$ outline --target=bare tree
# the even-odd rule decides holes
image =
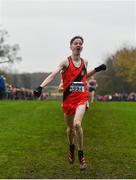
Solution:
[[[20,49],[19,45],[17,44],[11,45],[8,43],[6,43],[6,39],[7,40],[9,36],[7,31],[2,29],[0,29],[0,64],[3,63],[14,63],[16,61],[21,61],[22,59],[19,55],[18,57],[18,52]]]

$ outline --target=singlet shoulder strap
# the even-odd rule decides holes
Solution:
[[[82,65],[85,66],[86,72],[87,70],[87,64],[86,64],[84,59],[82,58],[81,57],[82,63]]]
[[[70,55],[67,59],[68,59],[70,65],[72,62],[72,60]]]

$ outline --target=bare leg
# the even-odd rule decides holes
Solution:
[[[76,132],[77,143],[78,151],[78,156],[80,164],[80,170],[84,170],[85,169],[87,165],[86,165],[83,153],[83,131],[81,125],[81,121],[82,123],[83,116],[85,112],[86,106],[86,102],[85,104],[78,106],[78,107],[75,114],[74,121],[74,125]]]
[[[91,103],[95,102],[94,101],[94,99],[95,91],[92,91],[91,94]]]
[[[69,145],[72,145],[74,142],[74,138],[75,134],[74,130],[74,126],[73,121],[74,123],[73,119],[74,121],[74,115],[70,116],[69,116],[65,114],[64,115],[66,121],[67,127],[67,136]]]
[[[65,115],[64,114],[67,126],[67,135],[69,146],[69,150],[68,159],[70,164],[73,164],[75,159],[74,154],[75,147],[74,143],[75,131],[73,123],[74,115],[71,116]]]
[[[82,123],[83,116],[85,112],[86,106],[86,102],[85,104],[78,106],[78,108],[76,110],[74,120],[74,124],[76,135],[77,140],[77,144],[78,150],[83,150],[83,130],[81,126],[81,121]]]

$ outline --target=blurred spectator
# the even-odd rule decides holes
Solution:
[[[125,93],[116,93],[112,95],[97,95],[97,101],[135,101],[136,103],[136,93],[133,92],[129,94]]]
[[[128,101],[136,101],[136,93],[133,92],[129,94],[128,97]]]
[[[34,91],[30,89],[20,88],[12,87],[12,85],[11,85],[7,83],[6,83],[4,87],[5,87],[4,90],[4,96],[1,95],[3,99],[12,100],[31,100],[38,99],[34,96],[33,92]],[[40,100],[44,100],[48,98],[49,94],[47,92],[43,92],[40,98]]]
[[[7,82],[6,84],[6,91],[5,89],[6,93],[6,99],[13,99],[12,89],[12,85],[8,84]]]
[[[6,80],[4,76],[0,75],[0,99],[4,99],[5,95],[5,88],[6,90],[5,85],[5,80]]]
[[[1,99],[14,100],[33,100],[38,99],[34,96],[33,91],[34,90],[23,88],[24,87],[20,88],[14,87],[12,85],[5,82],[5,78],[2,76],[0,76],[0,101]],[[96,95],[95,100],[98,101],[106,101],[104,102],[117,101],[119,102],[124,101],[131,101],[136,102],[136,93],[134,92],[133,92],[129,94],[127,93],[118,93],[112,94],[100,95]],[[51,95],[51,93],[43,92],[39,100],[45,100],[50,98],[51,99],[61,99],[61,97]]]

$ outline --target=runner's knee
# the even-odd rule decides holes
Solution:
[[[74,128],[77,130],[81,128],[81,124],[76,122],[74,125]]]
[[[67,127],[67,131],[71,133],[75,132],[74,131],[74,127]]]

